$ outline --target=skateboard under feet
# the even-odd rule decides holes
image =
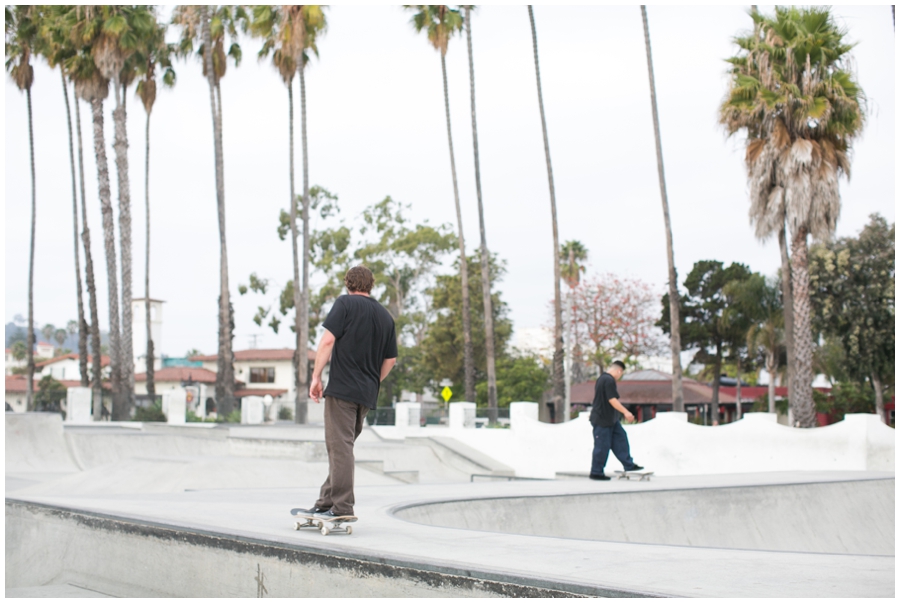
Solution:
[[[650,477],[655,473],[652,471],[644,471],[646,470],[631,471],[617,470],[613,472],[618,475],[618,480],[625,479],[630,481],[631,477],[639,477],[639,481],[650,481]]]
[[[335,534],[352,534],[352,526],[342,524],[355,522],[359,519],[355,516],[340,516],[325,520],[314,515],[306,513],[305,509],[296,508],[291,510],[291,515],[306,521],[296,521],[294,525],[294,530],[300,530],[304,528],[315,527],[324,535]]]

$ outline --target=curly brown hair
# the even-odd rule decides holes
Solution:
[[[359,265],[351,268],[346,274],[344,278],[344,283],[349,292],[369,293],[372,289],[374,285],[374,276],[370,269],[363,265]]]

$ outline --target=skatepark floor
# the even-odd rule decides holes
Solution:
[[[378,564],[385,567],[540,587],[572,596],[894,597],[893,510],[893,472],[795,472],[667,477],[659,475],[648,482],[567,480],[470,482],[462,468],[466,460],[455,459],[456,467],[429,468],[429,463],[448,465],[423,443],[386,444],[366,430],[358,451],[387,466],[409,455],[427,458],[418,468],[433,482],[408,483],[358,465],[355,514],[360,517],[351,535],[322,536],[317,530],[294,530],[289,508],[313,504],[328,466],[322,461],[223,456],[220,443],[217,455],[132,457],[73,471],[59,471],[60,467],[9,465],[9,427],[7,431],[7,596],[26,597],[57,596],[199,596],[196,577],[170,576],[154,590],[152,577],[132,576],[138,587],[82,573],[75,579],[63,572],[44,578],[29,578],[25,563],[15,565],[16,534],[29,532],[10,523],[26,504],[55,516],[76,512],[81,523],[113,519],[117,524],[170,529],[186,542],[196,536],[234,543]],[[689,513],[725,515],[743,503],[738,494],[781,487],[802,491],[807,486],[834,497],[829,519],[810,523],[809,538],[793,535],[787,549],[767,550],[765,534],[752,546],[723,540],[724,546],[710,546],[717,539],[701,530],[722,530],[722,523],[693,521],[694,543],[676,544]],[[851,542],[825,543],[814,535],[834,521],[852,522],[848,530],[874,520],[851,494],[872,487],[889,513],[878,520],[891,538],[865,552]],[[629,530],[612,535],[587,529],[612,518],[597,500],[613,501],[623,516],[656,517],[639,542]],[[289,427],[268,431],[262,426],[238,436],[309,442],[314,434]],[[297,596],[274,578],[266,586],[265,596]],[[369,581],[367,596],[394,594],[386,581]],[[666,501],[677,498],[684,509],[665,517]],[[336,581],[330,596],[357,596]],[[208,552],[211,567],[226,553],[218,547]],[[261,560],[256,566],[256,589],[267,566]],[[843,547],[853,553],[821,552],[825,548]],[[248,596],[242,589],[217,594]],[[154,572],[154,567],[134,567],[135,572]],[[209,442],[222,442],[221,437],[203,437]],[[689,509],[691,499],[703,502]],[[432,594],[445,593],[438,584]]]

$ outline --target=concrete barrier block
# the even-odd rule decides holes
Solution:
[[[395,407],[395,426],[400,427],[419,427],[421,424],[421,403],[415,402],[398,402]]]
[[[165,412],[168,424],[184,424],[186,420],[187,395],[185,389],[174,389],[163,394],[164,414]]]
[[[456,402],[449,404],[448,421],[449,428],[475,428],[476,403],[470,402]]]
[[[509,407],[510,411],[510,428],[515,429],[530,421],[538,421],[539,413],[539,405],[535,402],[523,402],[511,402]]]
[[[259,396],[247,396],[242,399],[241,406],[241,424],[261,424],[264,420],[264,405],[263,398]]]
[[[66,419],[66,423],[75,424],[82,424],[91,423],[92,392],[90,388],[86,387],[70,387],[67,392],[67,398],[66,402],[67,406]]]

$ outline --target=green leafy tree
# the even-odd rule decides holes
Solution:
[[[67,389],[64,385],[49,375],[45,375],[38,383],[38,389],[35,395],[35,410],[42,412],[61,412],[61,402],[66,399]]]
[[[736,416],[739,420],[742,415],[741,383],[743,370],[751,368],[755,356],[749,356],[748,334],[765,316],[766,310],[762,302],[767,290],[764,276],[753,273],[743,278],[733,280],[724,285],[723,292],[727,305],[723,313],[722,320],[728,338],[727,343],[731,358],[735,365],[736,389]]]
[[[14,358],[20,361],[25,359],[27,355],[27,347],[24,341],[18,340],[20,341],[15,341],[12,345],[11,350]]]
[[[854,75],[850,59],[851,44],[846,42],[846,32],[836,24],[828,7],[777,7],[772,17],[753,11],[754,31],[735,39],[739,54],[727,60],[731,65],[730,88],[720,108],[720,120],[729,134],[741,133],[747,136],[746,160],[750,188],[751,210],[759,234],[778,232],[786,219],[791,238],[792,328],[793,365],[790,369],[792,410],[800,427],[815,427],[816,419],[812,396],[814,345],[812,330],[807,236],[826,241],[834,231],[840,210],[839,176],[849,174],[852,143],[863,131],[866,98]]]
[[[892,384],[895,367],[895,227],[875,213],[857,237],[847,237],[815,246],[810,251],[810,286],[814,320],[817,330],[839,341],[844,351],[844,362],[850,377],[860,383],[870,380],[875,393],[875,410],[884,419],[884,386]]]
[[[508,407],[511,402],[522,401],[534,401],[541,402],[544,394],[551,382],[551,367],[546,365],[538,356],[531,354],[514,354],[504,353],[498,356],[497,369],[498,405],[502,407]],[[487,383],[483,381],[476,387],[478,395],[477,403],[483,406],[487,405]]]
[[[464,342],[462,336],[461,298],[462,294],[459,265],[455,262],[453,274],[436,276],[435,285],[426,292],[432,297],[433,308],[438,313],[419,347],[423,348],[422,369],[433,389],[438,389],[438,384],[444,379],[449,379],[455,384],[464,382]],[[472,320],[475,356],[476,378],[476,391],[480,382],[487,382],[487,353],[484,341],[484,307],[478,294],[480,287],[479,281],[470,281],[469,285],[472,296]],[[512,323],[508,316],[508,308],[498,292],[492,292],[491,308],[495,328],[493,346],[494,350],[505,351],[512,333]],[[498,282],[505,272],[505,264],[494,255],[489,263],[492,283]],[[477,253],[467,258],[470,270],[476,270],[482,261]],[[464,393],[464,389],[456,389],[450,401],[459,401]]]
[[[698,348],[693,361],[713,367],[711,414],[714,424],[718,424],[719,378],[722,371],[723,357],[730,341],[734,340],[729,323],[725,318],[725,312],[729,302],[724,289],[729,282],[747,279],[751,272],[744,264],[733,263],[726,269],[720,261],[704,260],[695,263],[684,282],[687,293],[680,298],[681,320],[680,333],[682,344],[687,348]],[[667,292],[662,299],[662,317],[656,324],[667,334],[671,334],[672,328],[669,310],[670,306]]]
[[[26,93],[28,120],[31,182],[31,222],[29,256],[28,299],[27,348],[26,410],[32,410],[34,402],[33,380],[34,372],[34,328],[33,295],[35,240],[36,216],[36,189],[35,162],[31,90],[34,79],[34,71],[30,60],[35,51],[35,45],[39,43],[38,36],[38,27],[39,17],[35,6],[5,6],[5,41],[6,69],[19,90]]]
[[[440,54],[441,62],[445,112],[454,198],[457,221],[458,242],[462,284],[462,307],[464,346],[464,365],[465,369],[464,388],[467,399],[475,399],[475,375],[471,320],[471,304],[468,283],[468,266],[464,259],[466,255],[462,216],[460,203],[451,125],[449,96],[446,67],[446,55],[450,39],[463,28],[463,17],[461,11],[446,5],[408,5],[404,8],[415,11],[412,23],[417,32],[426,32],[429,42]]]
[[[767,411],[771,413],[776,412],[775,399],[775,379],[784,350],[785,341],[784,332],[784,309],[782,303],[782,290],[777,283],[763,282],[757,290],[756,300],[760,311],[755,321],[751,324],[747,334],[747,342],[748,356],[751,360],[762,356],[764,365],[769,377],[768,382]],[[758,275],[754,275],[755,281]]]

